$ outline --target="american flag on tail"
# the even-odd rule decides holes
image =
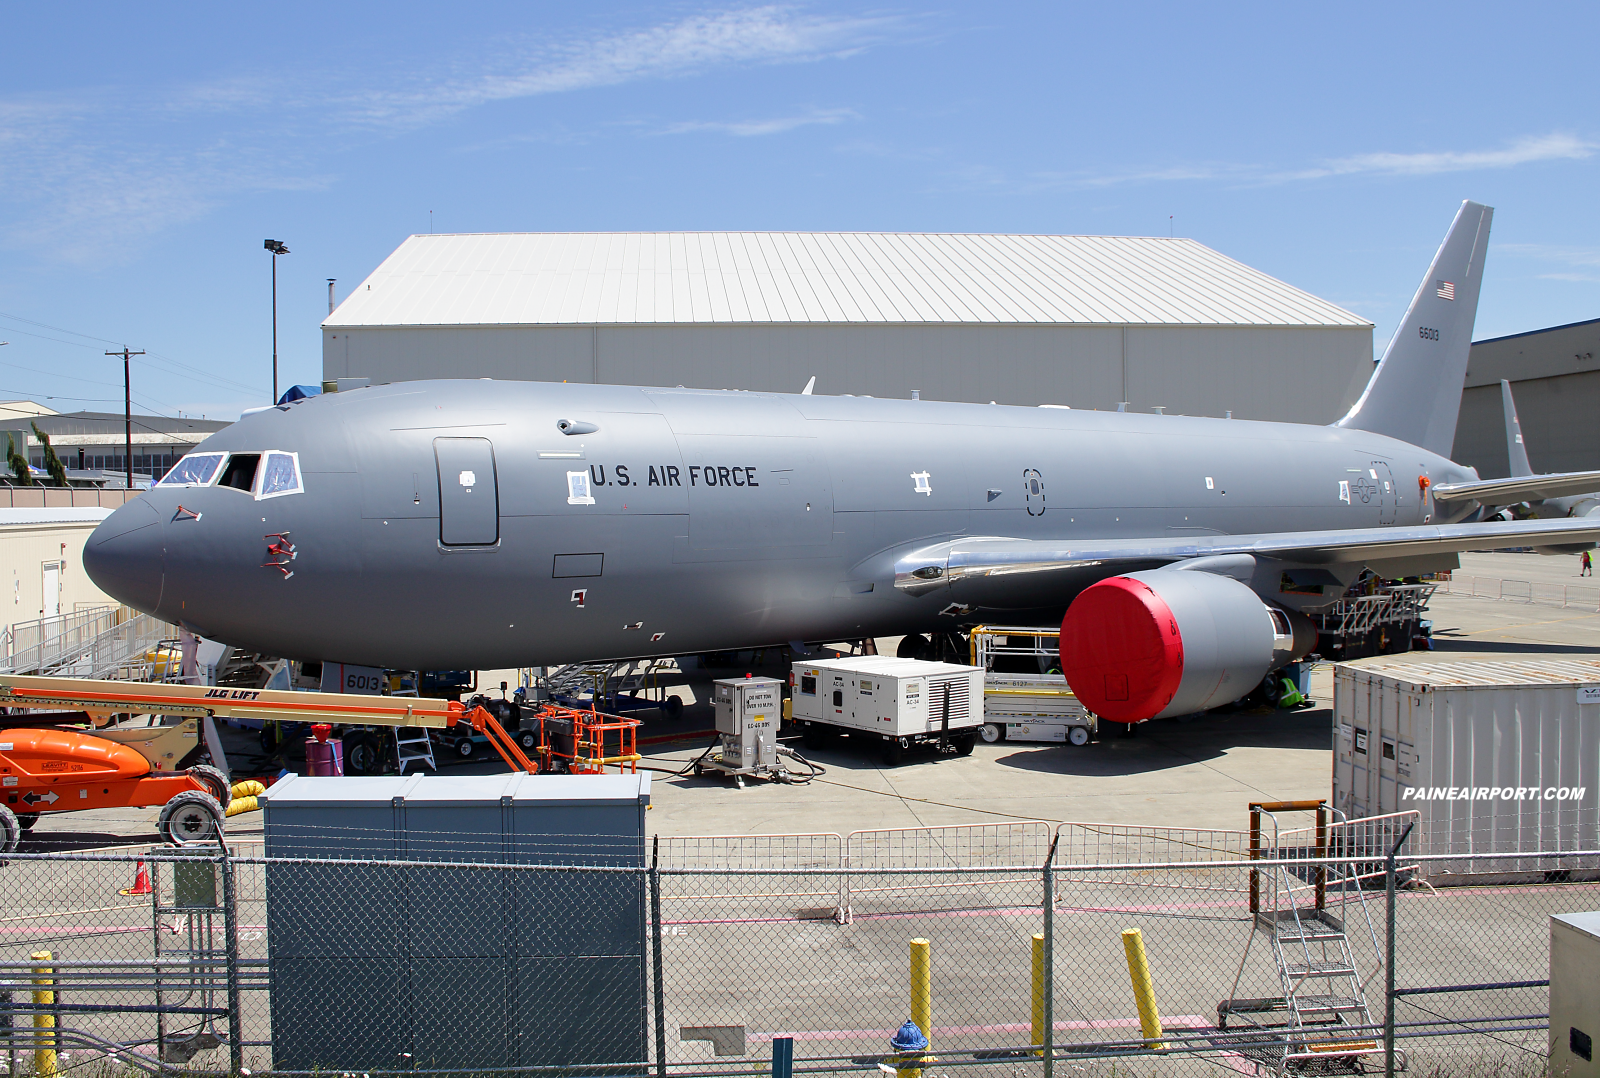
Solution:
[[[1441,280],[1436,282],[1437,295],[1442,299],[1453,301],[1455,297],[1455,285],[1451,282]]]

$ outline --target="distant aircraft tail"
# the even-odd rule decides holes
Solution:
[[[1511,476],[1526,476],[1534,474],[1528,458],[1509,381],[1501,379],[1503,412],[1505,421],[1508,456]]]
[[[1362,396],[1336,426],[1365,430],[1397,438],[1448,458],[1451,452],[1467,366],[1493,209],[1467,200],[1462,206]]]

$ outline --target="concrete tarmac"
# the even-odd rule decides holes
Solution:
[[[1230,713],[1144,724],[1128,737],[1109,729],[1088,746],[979,743],[970,758],[911,756],[899,768],[882,768],[874,753],[844,743],[813,754],[828,773],[804,786],[753,784],[742,790],[722,780],[672,776],[704,749],[712,723],[710,693],[712,679],[753,673],[785,677],[788,655],[777,648],[760,667],[677,673],[665,688],[686,703],[682,717],[668,721],[661,712],[641,712],[647,765],[665,770],[656,776],[650,828],[662,836],[846,831],[1029,819],[1233,828],[1245,826],[1249,801],[1326,797],[1330,794],[1332,665],[1319,665],[1311,676],[1314,707],[1295,711]],[[1359,664],[1520,659],[1538,656],[1600,657],[1600,613],[1595,610],[1440,593],[1431,602],[1435,650],[1358,660]],[[42,818],[24,850],[98,847],[152,840],[157,809],[74,813]],[[1464,555],[1459,577],[1568,584],[1571,602],[1584,600],[1592,578],[1578,578],[1578,557],[1496,553]],[[453,774],[496,773],[505,765],[481,745],[471,759],[439,757],[443,771]],[[229,732],[228,749],[244,767],[259,766],[251,732]],[[252,813],[229,820],[230,834],[259,832],[260,815]],[[479,685],[515,684],[515,671],[483,671]],[[894,639],[878,641],[880,652],[893,655]]]

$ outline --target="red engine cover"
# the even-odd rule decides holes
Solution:
[[[1102,719],[1118,722],[1137,722],[1160,712],[1174,697],[1183,678],[1184,648],[1176,617],[1163,599],[1143,581],[1116,576],[1087,587],[1070,606],[1061,624],[1060,655],[1064,677],[1084,707]]]

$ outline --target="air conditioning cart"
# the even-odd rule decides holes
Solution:
[[[959,755],[970,755],[983,721],[983,671],[976,667],[879,656],[860,656],[828,661],[795,663],[792,668],[792,717],[809,747],[823,747],[840,734],[878,746],[887,764],[898,764],[904,751],[920,745]]]

